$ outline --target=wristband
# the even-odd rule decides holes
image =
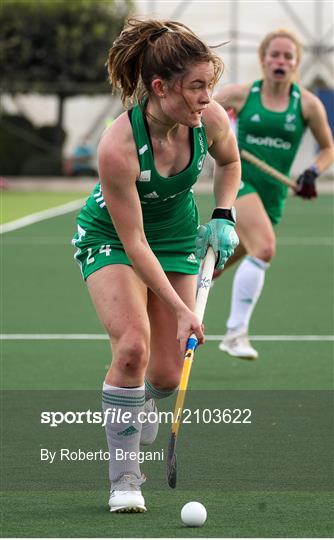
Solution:
[[[212,214],[211,219],[226,219],[231,221],[236,224],[236,211],[234,207],[233,207],[229,209],[227,208],[215,208]]]

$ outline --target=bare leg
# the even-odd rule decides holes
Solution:
[[[145,403],[144,376],[148,361],[150,332],[147,310],[147,289],[130,266],[122,265],[111,265],[94,272],[87,280],[88,288],[98,314],[109,335],[112,347],[113,358],[111,366],[107,373],[103,389],[102,407],[104,412],[105,427],[110,456],[109,467],[109,475],[111,486],[109,505],[111,511],[146,511],[145,502],[140,490],[140,485],[143,481],[138,460],[142,427],[139,414],[143,412]],[[138,459],[129,459],[135,455]]]
[[[241,242],[240,242],[236,249],[234,253],[227,261],[224,267],[224,269],[220,270],[216,270],[215,269],[213,278],[216,279],[222,275],[226,270],[235,264],[243,258],[246,254],[247,253],[245,248]]]
[[[177,332],[176,317],[164,303],[151,292],[149,294],[148,311],[151,324],[151,351],[149,363],[146,374],[149,381],[155,388],[162,391],[162,398],[165,390],[167,395],[178,386],[182,369],[182,357],[179,344],[176,338]],[[169,280],[175,289],[188,307],[194,309],[196,296],[197,276],[177,273],[168,273]]]
[[[237,215],[238,215],[236,229],[241,242],[244,247],[245,252],[251,256],[258,258],[269,263],[275,254],[275,234],[272,225],[260,198],[256,193],[251,193],[237,199],[236,203]]]
[[[130,266],[122,265],[110,265],[99,270],[87,278],[87,285],[98,315],[109,335],[112,347],[113,357],[112,363],[105,380],[107,384],[118,386],[139,386],[143,384],[145,371],[148,362],[149,352],[150,326],[147,311],[147,288],[138,277]]]

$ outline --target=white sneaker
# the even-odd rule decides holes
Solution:
[[[152,398],[145,402],[144,410],[145,414],[154,413],[156,414],[150,414],[148,421],[147,419],[143,422],[141,432],[140,445],[147,445],[152,444],[155,440],[157,436],[159,428],[158,410],[156,406],[155,402],[153,398]]]
[[[146,479],[143,474],[139,479],[136,475],[128,473],[121,476],[119,480],[111,484],[111,489],[109,501],[110,512],[123,512],[129,513],[146,512],[145,500],[142,495],[140,486]]]
[[[242,359],[250,360],[254,360],[258,357],[258,353],[250,344],[247,332],[245,329],[240,329],[238,330],[228,330],[224,338],[219,345],[219,349],[224,352],[225,352],[234,357],[238,357]]]

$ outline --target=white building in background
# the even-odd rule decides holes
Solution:
[[[332,0],[170,0],[137,0],[135,4],[139,13],[159,18],[174,19],[186,24],[210,45],[228,41],[230,42],[216,51],[224,60],[226,67],[222,83],[250,81],[261,75],[257,59],[257,48],[260,41],[266,33],[281,28],[295,32],[305,48],[301,69],[301,82],[307,87],[312,85],[315,79],[321,79],[329,86],[333,86],[333,75],[334,5]]]
[[[210,45],[215,45],[228,41],[226,45],[214,51],[224,59],[225,69],[220,84],[250,82],[261,76],[257,50],[261,40],[268,32],[281,28],[294,32],[305,47],[300,68],[300,83],[311,89],[319,84],[334,89],[334,5],[333,0],[138,0],[135,2],[139,13],[158,18],[178,20],[188,26]],[[311,134],[307,133],[304,138],[293,167],[293,173],[297,173],[310,163],[316,151],[316,147]]]
[[[251,81],[261,76],[257,53],[257,48],[260,41],[267,32],[280,28],[285,28],[296,33],[304,46],[304,54],[300,71],[300,78],[302,85],[313,88],[315,81],[333,89],[334,83],[333,47],[334,39],[334,3],[330,0],[157,0],[135,0],[134,15],[144,15],[148,17],[177,20],[189,26],[210,45],[228,41],[226,45],[215,50],[224,59],[225,69],[220,85],[232,82],[244,82]],[[65,154],[69,157],[82,138],[89,135],[92,143],[96,145],[107,121],[122,110],[119,100],[108,96],[100,96],[92,97],[83,96],[67,99],[65,106],[65,128],[67,135]],[[4,108],[9,112],[22,112],[37,125],[54,124],[56,116],[56,99],[52,97],[33,96],[17,96],[15,100],[5,95],[2,99]],[[315,151],[315,146],[310,136],[306,136],[296,160],[294,169],[296,173],[310,162]]]

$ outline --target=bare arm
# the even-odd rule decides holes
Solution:
[[[319,145],[320,149],[314,162],[318,169],[320,174],[328,168],[334,161],[334,151],[332,134],[329,126],[325,109],[320,100],[313,94],[303,88],[302,95],[302,105],[304,117],[315,139]]]
[[[196,242],[196,253],[198,257],[203,258],[207,251],[209,245],[211,245],[216,255],[216,269],[222,270],[227,260],[233,253],[238,244],[239,240],[234,228],[235,224],[233,215],[217,208],[230,210],[234,204],[240,184],[241,170],[240,159],[235,137],[232,131],[226,111],[216,102],[212,101],[203,115],[206,129],[210,153],[215,160],[214,185],[214,192],[216,203],[216,208],[209,222],[199,227]]]
[[[237,115],[244,105],[248,95],[250,88],[250,84],[230,84],[223,87],[213,96],[215,101],[216,101],[226,110],[233,109]]]
[[[214,183],[214,193],[217,207],[226,208],[231,208],[235,202],[236,196],[240,186],[241,171],[240,158],[235,136],[231,128],[228,116],[223,108],[213,101],[210,105],[205,114],[205,122],[209,145],[209,153],[215,160]]]
[[[127,117],[122,115],[111,127],[101,141],[98,152],[99,171],[104,199],[118,235],[135,271],[145,284],[160,298],[172,308],[178,320],[178,338],[183,349],[186,340],[193,331],[201,344],[203,341],[203,334],[200,322],[184,303],[171,285],[158,260],[151,249],[145,236],[143,222],[141,206],[135,183],[139,173],[138,161],[130,127]]]

